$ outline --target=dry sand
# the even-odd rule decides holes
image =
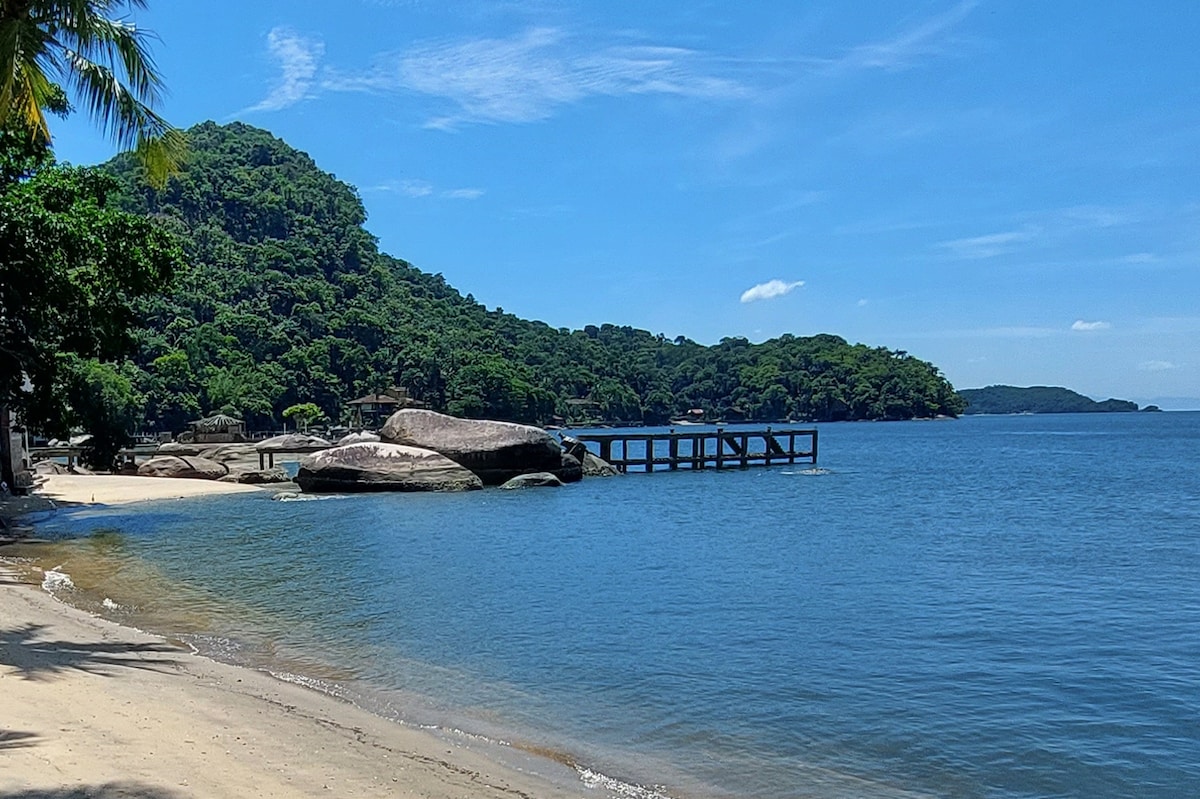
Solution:
[[[254,671],[218,663],[166,644],[162,639],[91,616],[58,602],[36,586],[20,583],[0,561],[0,798],[67,797],[170,799],[177,797],[548,797],[597,795],[575,780],[567,767],[513,751],[508,765],[454,741],[385,720],[330,697]]]
[[[150,500],[264,491],[258,486],[199,479],[146,477],[119,475],[47,475],[44,482],[33,493],[64,503],[111,505]]]

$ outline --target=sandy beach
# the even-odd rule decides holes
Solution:
[[[98,475],[47,475],[44,482],[34,491],[35,495],[48,498],[60,503],[114,505],[140,501],[181,498],[208,495],[261,492],[265,487],[200,479],[144,477],[137,476],[96,474]]]
[[[183,797],[302,797],[323,796],[476,797],[549,797],[588,794],[578,782],[571,788],[568,768],[513,751],[511,766],[424,731],[389,722],[329,696],[249,670],[214,662],[173,646],[159,638],[91,616],[58,602],[36,586],[18,580],[14,569],[0,561],[0,793],[0,797],[136,797],[144,799]],[[519,763],[527,760],[546,776],[536,776]]]

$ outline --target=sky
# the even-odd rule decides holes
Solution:
[[[1067,386],[1089,395],[1200,409],[1200,20],[1195,0],[1027,3],[996,0],[659,2],[655,0],[336,0],[152,0],[130,18],[158,36],[152,49],[170,92],[160,109],[175,126],[239,120],[271,131],[359,190],[382,250],[436,274],[488,306],[568,329],[607,322],[700,341],[834,333],[854,342],[900,349],[936,364],[959,389],[995,384]],[[115,150],[81,114],[53,127],[58,156],[73,163],[101,163]]]

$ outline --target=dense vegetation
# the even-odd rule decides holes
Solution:
[[[899,419],[960,413],[963,402],[933,365],[902,352],[850,344],[835,335],[785,336],[759,344],[730,337],[713,346],[608,324],[569,331],[486,308],[434,276],[378,251],[375,240],[364,229],[365,211],[353,188],[320,171],[310,159],[264,131],[247,126],[206,123],[189,131],[190,162],[160,191],[146,184],[134,159],[120,156],[106,167],[122,182],[122,201],[127,210],[153,215],[179,236],[187,260],[168,294],[140,301],[145,326],[136,333],[138,353],[124,369],[145,401],[145,422],[151,428],[178,431],[201,414],[222,410],[244,416],[251,428],[278,426],[284,409],[310,401],[332,420],[345,419],[344,402],[394,384],[435,408],[457,415],[540,422],[555,418],[661,422],[697,407],[713,419]]]
[[[1098,402],[1066,388],[1037,386],[1027,388],[1002,385],[995,385],[979,389],[964,389],[958,393],[967,403],[965,414],[1060,413],[1121,412],[1139,411],[1138,405],[1130,401],[1111,399]]]

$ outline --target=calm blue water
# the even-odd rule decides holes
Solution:
[[[71,539],[54,552],[66,571],[105,571],[95,589],[136,613],[236,659],[335,681],[381,712],[558,750],[599,771],[684,796],[1200,797],[1200,413],[967,418],[959,421],[821,426],[821,474],[804,474],[802,465],[722,472],[664,473],[589,480],[566,489],[431,496],[390,494],[292,503],[238,495],[57,517],[45,529]]]

